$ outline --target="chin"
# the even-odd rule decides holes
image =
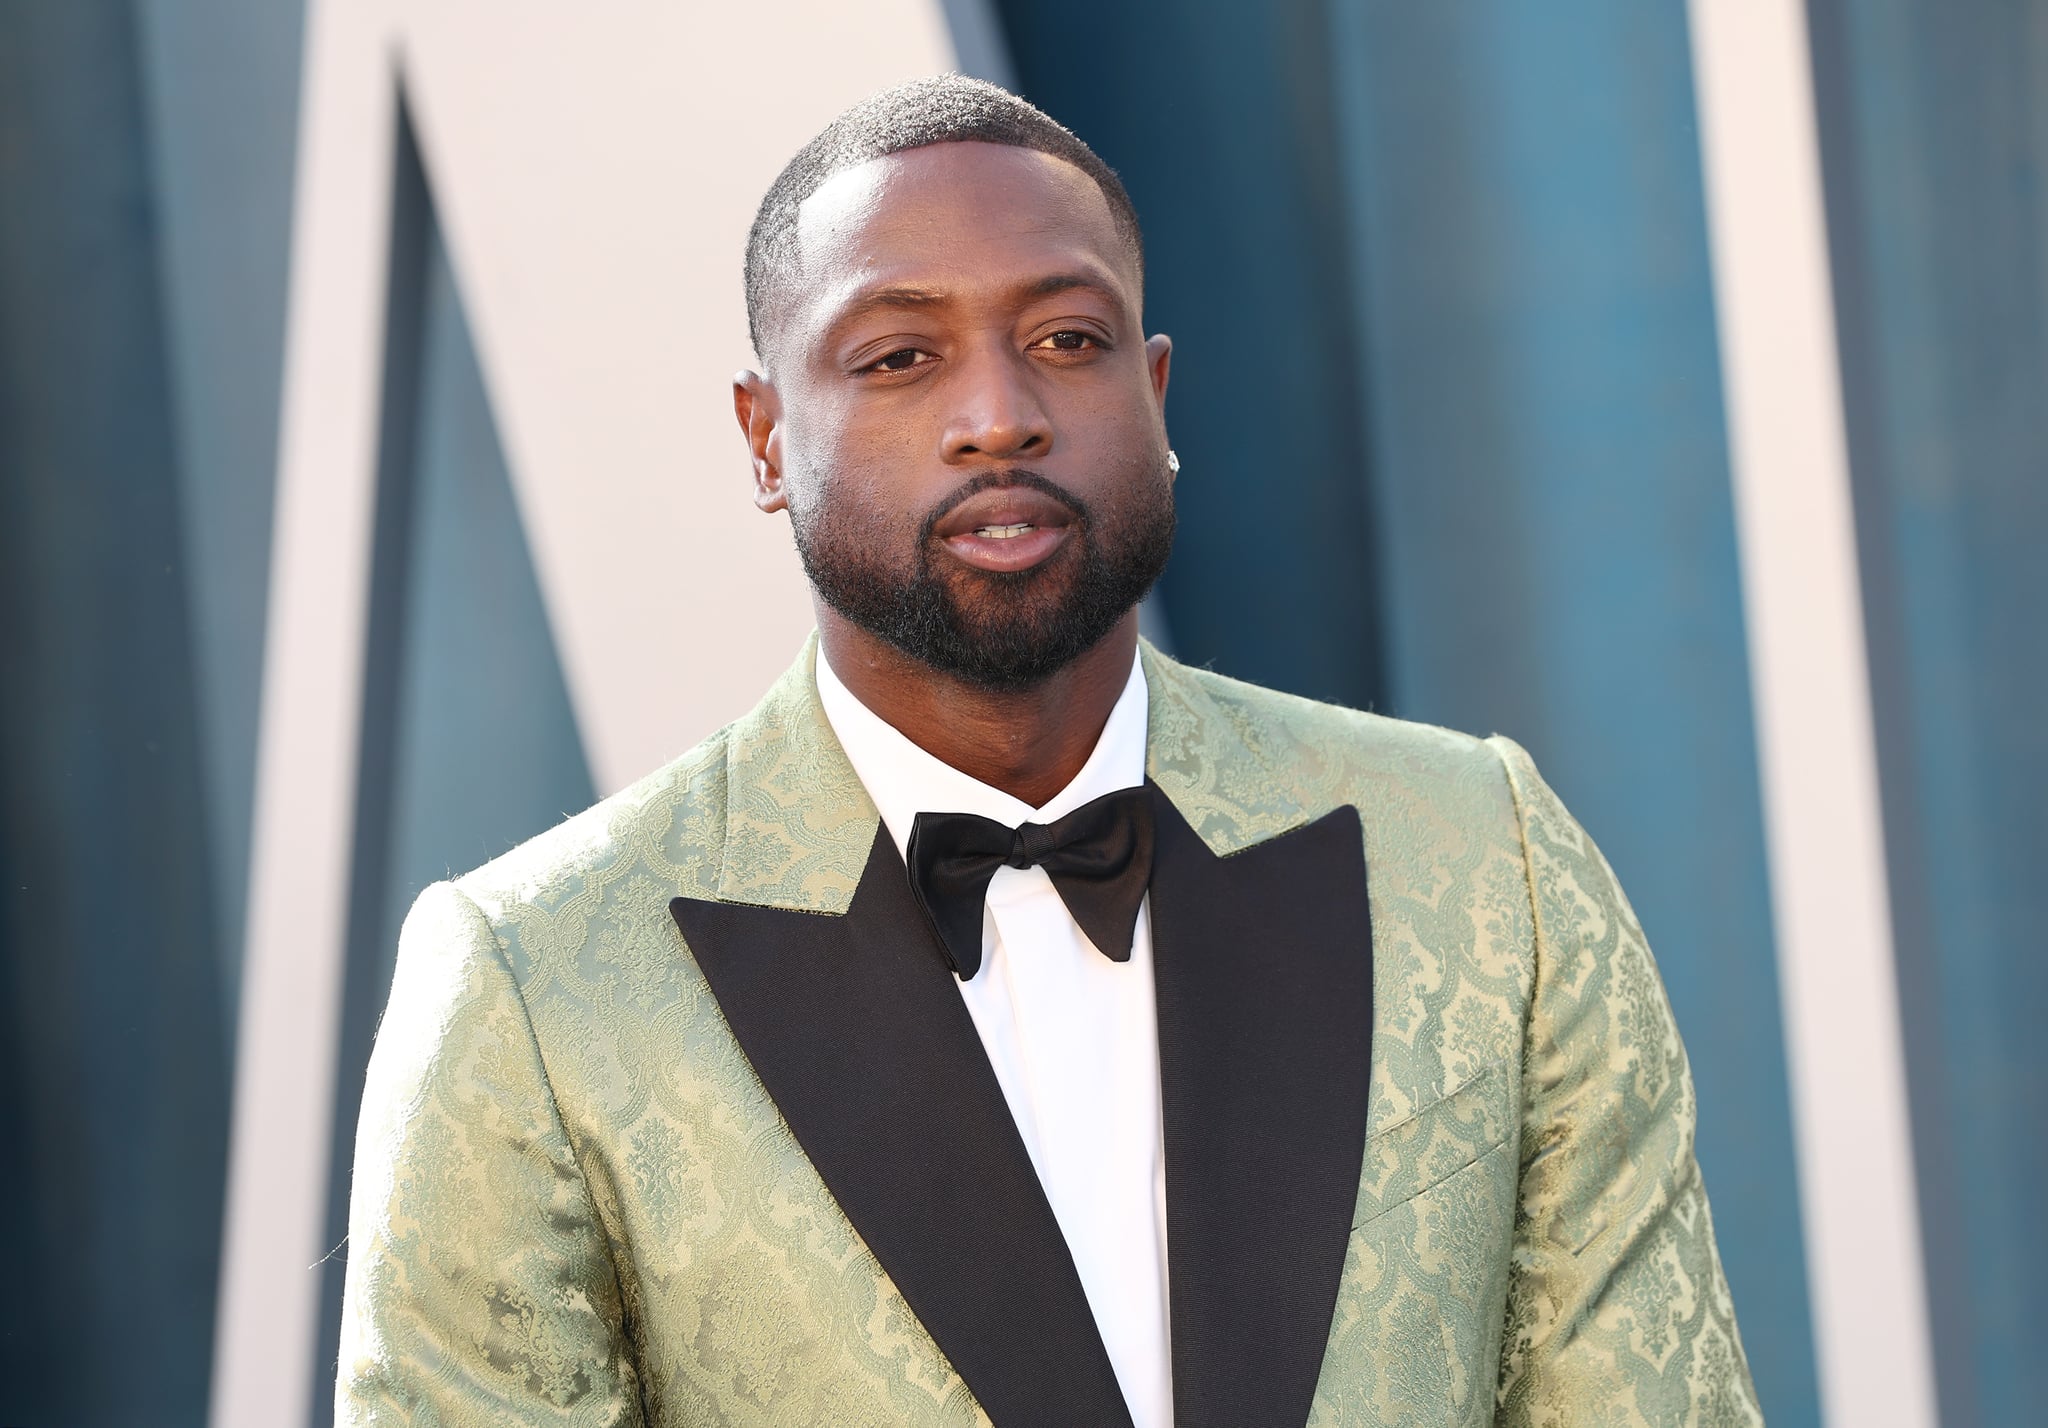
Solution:
[[[1038,633],[1048,637],[1070,607],[1074,583],[1071,579],[1039,578],[1042,567],[1026,572],[989,574],[977,572],[977,579],[966,587],[949,590],[951,623],[964,633],[1006,643]]]

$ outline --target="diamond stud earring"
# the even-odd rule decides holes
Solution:
[[[1167,457],[1167,466],[1169,471],[1177,475],[1180,469],[1180,463],[1178,455],[1170,448]]]

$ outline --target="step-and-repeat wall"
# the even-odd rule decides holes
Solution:
[[[665,760],[749,706],[803,640],[810,610],[784,523],[755,512],[727,385],[748,364],[739,257],[757,199],[790,153],[844,104],[895,80],[955,68],[1013,86],[1080,132],[1125,176],[1148,232],[1148,326],[1173,334],[1182,539],[1147,626],[1182,657],[1303,693],[1522,740],[1605,848],[1656,946],[1698,1077],[1701,1157],[1752,1365],[1775,1425],[2028,1422],[2027,1327],[2048,1317],[2048,1236],[2031,1208],[2048,1178],[2043,746],[2031,726],[2048,688],[2048,470],[2048,29],[2025,0],[1955,10],[1916,0],[1545,7],[909,0],[696,5],[78,0],[0,18],[0,589],[11,631],[0,661],[1,1134],[17,1153],[0,1198],[0,1421],[274,1425],[330,1421],[353,1117],[403,911],[424,883],[480,862]]]

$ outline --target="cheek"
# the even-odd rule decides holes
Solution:
[[[849,459],[884,468],[906,479],[925,467],[941,444],[926,402],[910,401],[876,401],[849,411],[841,433]]]
[[[814,471],[828,471],[841,478],[872,479],[871,473],[893,472],[905,475],[917,451],[927,444],[917,412],[906,403],[843,398],[821,401],[806,411],[805,418],[788,423],[788,459],[798,467]]]
[[[1160,411],[1145,366],[1135,363],[1119,364],[1114,378],[1075,392],[1068,415],[1071,430],[1086,434],[1106,456],[1113,453],[1119,460],[1130,453],[1149,450],[1157,442],[1162,426]]]
[[[942,444],[926,402],[877,400],[847,403],[832,414],[832,421],[815,423],[804,432],[806,454],[802,465],[815,476],[828,478],[835,511],[848,519],[860,519],[874,526],[915,528],[927,512],[963,479],[962,473],[939,458]]]
[[[1102,498],[1113,500],[1133,497],[1152,487],[1154,471],[1163,469],[1159,431],[1144,412],[1127,405],[1092,413],[1090,422],[1070,428],[1072,452],[1078,474],[1097,487]]]
[[[890,533],[915,522],[905,509],[904,494],[887,478],[892,464],[841,440],[829,449],[811,446],[791,479],[791,502],[800,519],[816,532],[828,528],[837,539],[857,541],[864,546],[888,545]]]

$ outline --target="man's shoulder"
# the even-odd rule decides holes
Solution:
[[[1444,727],[1306,698],[1166,660],[1156,685],[1151,760],[1155,775],[1171,793],[1214,799],[1250,815],[1253,824],[1319,814],[1341,804],[1355,805],[1368,822],[1421,808],[1454,822],[1514,820],[1508,765],[1521,753],[1508,739],[1479,737]]]
[[[660,768],[457,879],[455,885],[496,921],[511,904],[558,909],[623,877],[655,874],[681,891],[714,885],[727,808],[728,744],[732,726],[726,726]]]
[[[1177,679],[1194,688],[1222,714],[1245,727],[1256,725],[1284,731],[1299,743],[1326,746],[1338,744],[1380,758],[1445,766],[1474,762],[1498,765],[1498,757],[1489,746],[1494,741],[1446,727],[1323,701],[1237,679],[1209,669],[1175,663],[1172,668]]]

